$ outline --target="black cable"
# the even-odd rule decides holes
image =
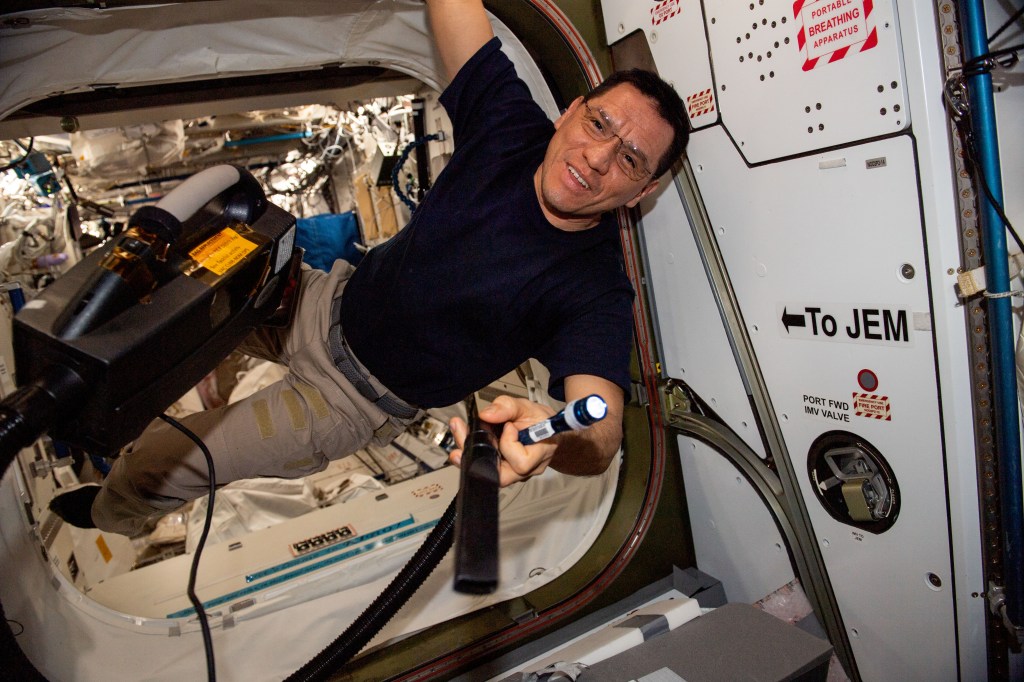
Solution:
[[[1024,7],[1023,7],[1012,14],[1007,21],[996,30],[988,39],[988,43],[990,44],[1004,31],[1023,15],[1024,15]]]
[[[28,146],[26,147],[17,140],[14,141],[24,150],[24,154],[21,158],[11,162],[0,168],[0,172],[4,172],[17,166],[24,162],[31,154],[34,144],[34,137],[31,137]]]
[[[175,419],[165,414],[161,414],[160,418],[192,440],[202,451],[206,459],[209,473],[209,486],[207,510],[203,528],[192,561],[187,590],[187,595],[195,610],[199,621],[203,637],[207,667],[207,674],[209,682],[214,682],[216,678],[212,640],[206,612],[195,592],[195,587],[199,562],[212,522],[216,484],[214,464],[211,453],[203,441],[194,433]]]
[[[413,212],[417,209],[418,205],[408,198],[406,194],[401,189],[399,177],[401,169],[407,161],[412,150],[425,144],[430,141],[443,139],[440,134],[434,133],[414,140],[406,145],[400,154],[392,169],[392,185],[396,193],[402,202]]]
[[[977,57],[964,64],[960,76],[951,78],[947,82],[945,96],[952,120],[957,127],[964,142],[964,158],[970,173],[976,177],[986,198],[1021,251],[1024,252],[1024,242],[1012,224],[1000,203],[996,200],[982,166],[977,161],[977,151],[974,144],[973,127],[971,123],[971,112],[967,102],[967,90],[966,77],[979,75],[991,71],[993,66],[989,57],[994,54],[1002,52],[1015,52],[1024,48],[1024,43],[1016,46]]]
[[[995,199],[983,170],[976,160],[976,150],[973,144],[973,136],[967,135],[969,162],[976,170],[981,182],[983,190],[990,204],[997,213],[1022,252],[1024,252],[1024,243],[1006,215],[1002,206]],[[1013,54],[1013,60],[1003,65],[1007,67],[1017,62],[1017,52],[1024,48],[1024,43],[1015,45],[990,52],[971,61],[971,63],[977,62],[980,58],[989,58],[998,61],[997,57],[1007,54]],[[1024,15],[1024,7],[1021,7],[1008,18],[987,40],[988,47],[1001,34]]]
[[[995,198],[983,169],[977,161],[977,151],[974,145],[973,134],[969,125],[963,125],[960,130],[965,142],[966,159],[969,165],[979,180],[983,191],[988,201],[1003,222],[1007,230],[1022,252],[1024,252],[1024,242],[1010,221],[1002,206]]]
[[[376,635],[419,588],[449,550],[453,542],[456,517],[457,500],[453,499],[434,528],[413,556],[383,591],[343,633],[300,669],[287,678],[287,682],[311,682],[324,680],[353,658]]]
[[[9,628],[12,625],[17,625],[20,629],[16,632],[11,628],[12,635],[16,637],[21,635],[24,631],[24,625],[18,621],[13,619],[5,618]]]
[[[962,70],[965,76],[974,76],[992,71],[996,64],[1004,68],[1008,68],[1014,65],[1018,59],[1017,53],[1024,48],[1024,42],[1008,47],[990,51],[977,56],[963,64]],[[1000,62],[1001,57],[1010,57]]]
[[[987,57],[995,59],[1002,56],[1018,52],[1024,48],[1024,43],[1018,43],[1001,49],[991,50],[985,55],[981,55],[981,57]],[[1012,65],[1013,62],[1009,62],[1008,65]]]

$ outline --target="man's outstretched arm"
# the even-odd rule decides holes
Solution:
[[[494,35],[481,0],[426,0],[428,18],[437,48],[442,60],[449,81],[453,79],[464,64]]]

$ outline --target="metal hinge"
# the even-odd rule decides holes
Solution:
[[[692,402],[683,385],[673,380],[668,380],[660,386],[664,415],[668,426],[678,425],[684,416],[692,412]]]

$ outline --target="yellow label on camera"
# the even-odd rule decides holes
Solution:
[[[188,253],[196,262],[217,275],[222,275],[235,265],[240,262],[251,252],[256,249],[257,245],[241,236],[231,228],[226,228]]]

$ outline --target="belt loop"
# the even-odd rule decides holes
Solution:
[[[342,298],[339,294],[332,302],[331,327],[333,327],[340,324]]]

